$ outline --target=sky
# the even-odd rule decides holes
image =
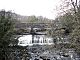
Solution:
[[[50,19],[54,19],[56,17],[56,13],[55,9],[58,4],[59,4],[59,0],[0,0],[0,10],[5,9],[6,11],[11,10],[11,11],[21,15],[28,16],[33,15],[37,16],[41,16],[46,17]]]

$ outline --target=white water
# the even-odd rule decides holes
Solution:
[[[45,35],[40,35],[34,36],[34,43],[32,43],[32,35],[23,35],[25,36],[21,37],[18,39],[19,41],[18,45],[24,46],[36,44],[42,45],[47,44],[51,45],[49,44],[53,44],[53,40],[52,42],[53,39],[49,37],[43,36]]]

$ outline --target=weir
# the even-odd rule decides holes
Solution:
[[[22,33],[20,34],[19,32],[19,35],[25,35],[27,37],[29,35],[31,35],[31,37],[29,37],[25,40],[27,41],[26,45],[41,45],[52,44],[53,42],[51,38],[44,37],[48,34],[44,33],[39,32],[41,33],[35,32],[34,27],[31,27],[31,28],[30,32],[26,33]],[[27,39],[31,38],[30,39],[30,40]]]

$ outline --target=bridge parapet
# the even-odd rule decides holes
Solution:
[[[28,28],[32,27],[37,28],[50,28],[51,27],[51,23],[18,23],[20,24],[16,24],[15,28]]]

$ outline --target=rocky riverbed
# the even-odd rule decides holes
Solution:
[[[30,52],[28,52],[31,56],[32,57],[28,60],[80,60],[80,56],[76,53],[75,53],[74,49],[66,49],[58,50],[54,48],[52,49],[48,49],[52,46],[41,46],[35,45],[37,46],[32,46],[28,47],[28,51]]]

